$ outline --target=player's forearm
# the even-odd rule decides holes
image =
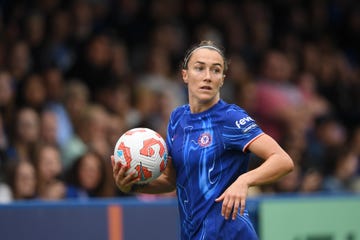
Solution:
[[[153,181],[145,184],[134,184],[130,192],[137,193],[158,194],[171,192],[175,190],[175,185],[166,177],[162,175],[160,177]]]
[[[172,164],[172,160],[169,156],[168,159],[167,166],[162,174],[157,178],[148,183],[144,184],[134,184],[130,192],[137,193],[158,194],[171,192],[175,190],[176,186],[176,175],[175,170]]]
[[[265,184],[273,182],[292,171],[294,166],[292,161],[290,157],[286,154],[274,154],[267,159],[264,163],[257,168],[250,171],[238,177],[247,182],[249,187],[252,186]]]
[[[289,155],[285,152],[273,138],[266,134],[263,134],[257,138],[254,142],[249,145],[249,150],[259,157],[264,160],[264,163],[257,168],[246,173],[240,176],[241,180],[245,182],[250,186],[259,185],[269,183],[277,180],[288,173],[293,170],[294,166],[293,162]]]

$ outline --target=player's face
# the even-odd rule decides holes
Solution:
[[[223,58],[217,51],[209,49],[203,48],[194,51],[191,56],[188,63],[188,69],[184,69],[182,72],[182,76],[184,81],[188,86],[189,97],[189,101],[192,111],[198,112],[203,111],[209,108],[218,102],[220,98],[220,89],[223,84],[224,78],[224,62]]]

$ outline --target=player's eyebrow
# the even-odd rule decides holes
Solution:
[[[223,65],[219,63],[214,63],[210,65],[213,66],[218,66],[222,68],[223,68]],[[206,65],[206,63],[201,61],[197,61],[193,63],[195,64],[199,64]]]

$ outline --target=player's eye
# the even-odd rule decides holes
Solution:
[[[220,74],[221,73],[221,69],[219,68],[213,68],[212,71],[214,74]]]
[[[204,67],[202,66],[196,66],[193,68],[197,71],[201,71],[204,70]]]

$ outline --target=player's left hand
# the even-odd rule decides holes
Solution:
[[[249,186],[248,185],[245,181],[241,180],[241,175],[237,180],[224,191],[222,195],[215,199],[216,202],[223,202],[222,204],[222,208],[221,213],[227,221],[231,215],[232,220],[235,220],[239,209],[240,207],[240,214],[243,215],[245,208],[247,195]]]
[[[123,165],[119,162],[115,163],[115,160],[113,154],[111,157],[111,161],[113,169],[113,177],[116,185],[120,190],[121,191],[125,193],[129,193],[131,190],[133,185],[139,181],[140,179],[138,176],[137,172],[133,172],[132,174],[127,174],[125,173],[129,170],[128,169],[125,165]]]

